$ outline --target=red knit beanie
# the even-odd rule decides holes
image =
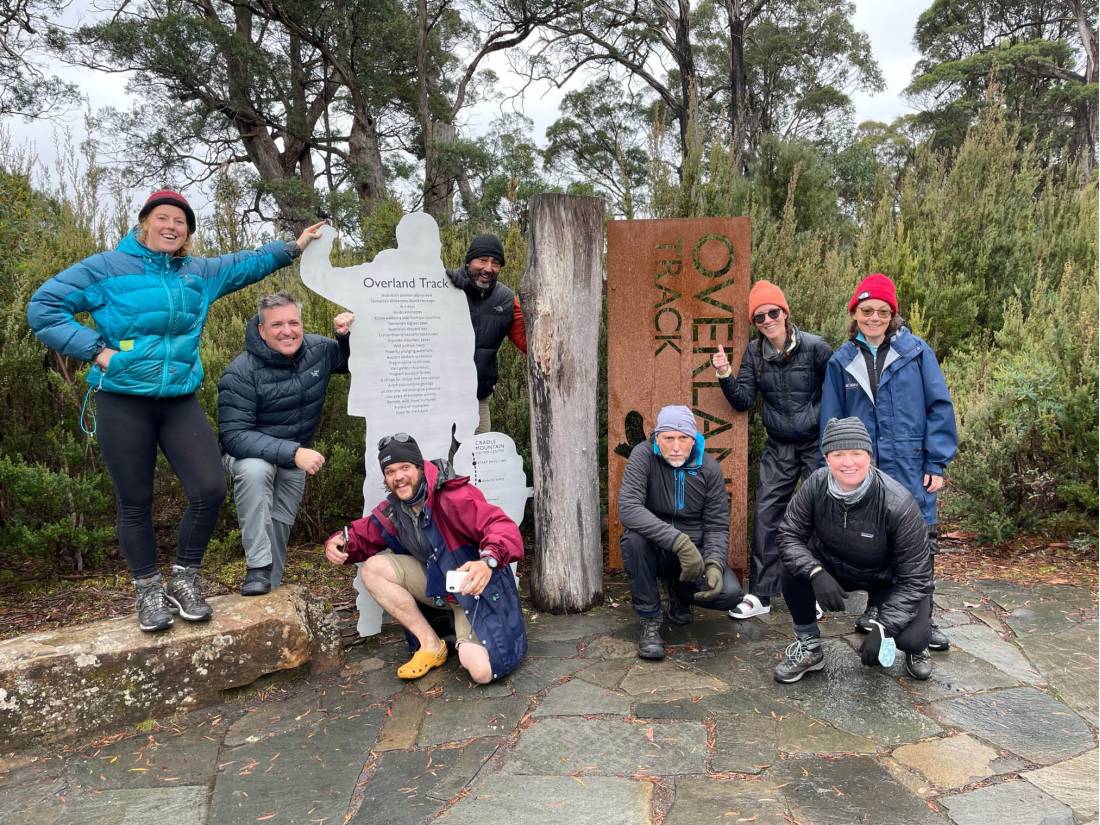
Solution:
[[[783,292],[779,287],[766,280],[759,280],[753,284],[749,294],[748,304],[750,322],[760,306],[771,304],[782,308],[789,317],[790,311]]]
[[[181,209],[185,214],[189,231],[192,235],[196,230],[196,221],[195,214],[186,199],[180,194],[172,190],[163,189],[152,193],[138,214],[139,223],[158,205],[172,205]]]
[[[857,287],[849,303],[848,309],[849,313],[855,310],[858,304],[864,300],[875,299],[883,301],[888,304],[893,312],[897,314],[898,308],[895,285],[891,279],[882,273],[874,273],[865,278]]]

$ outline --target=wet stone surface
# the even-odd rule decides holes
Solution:
[[[1095,746],[1095,735],[1076,714],[1053,698],[1033,688],[1015,688],[934,703],[931,711],[946,724],[964,730],[1040,765],[1048,765],[1081,753]]]
[[[527,697],[490,698],[468,701],[435,702],[422,720],[418,743],[420,747],[449,742],[456,742],[488,736],[499,737],[508,735],[526,711],[529,701]]]
[[[517,783],[510,777],[492,776],[477,784],[469,795],[452,807],[442,821],[450,825],[485,825],[489,823],[512,823],[526,825],[559,825],[563,823],[637,823],[641,825],[650,821],[652,786],[649,782],[612,777],[530,776]]]
[[[1096,817],[1098,812],[1098,759],[1097,750],[1093,749],[1085,754],[1060,763],[1033,771],[1022,773],[1021,777],[1044,792],[1072,808],[1076,816],[1083,820]]]
[[[942,798],[940,802],[947,810],[952,820],[957,825],[1037,825],[1073,825],[1074,819],[1070,808],[1026,782],[1012,781]]]
[[[630,699],[622,695],[576,679],[552,688],[532,715],[536,717],[610,714],[622,716],[629,714],[631,707]]]
[[[61,821],[77,823],[84,825],[117,825],[122,822],[131,825],[163,825],[168,822],[177,825],[204,825],[207,815],[207,787],[191,787],[144,789],[132,788],[91,792],[75,801],[66,808]]]
[[[775,783],[754,780],[685,778],[676,780],[675,799],[664,825],[702,825],[706,823],[751,823],[755,825],[788,825],[791,821],[786,815],[788,810]]]
[[[967,735],[958,735],[899,747],[893,752],[894,759],[901,764],[920,773],[936,786],[948,789],[957,788],[987,779],[997,773],[996,766],[999,756],[995,750]]]
[[[967,625],[944,629],[953,647],[958,647],[974,656],[983,659],[1020,682],[1031,684],[1041,684],[1045,681],[1038,672],[1028,661],[1016,646],[1002,639],[994,629],[982,625]]]
[[[924,802],[909,792],[886,772],[875,760],[869,757],[854,757],[830,760],[816,759],[792,759],[779,764],[766,776],[781,785],[783,796],[791,806],[796,820],[801,823],[817,823],[833,825],[862,825],[866,823],[904,823],[908,825],[944,825],[945,820],[928,809]]]

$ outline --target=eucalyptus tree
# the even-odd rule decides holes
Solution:
[[[914,41],[921,54],[907,92],[921,108],[919,119],[933,130],[940,145],[960,146],[993,81],[999,89],[1011,120],[1024,140],[1048,143],[1053,157],[1079,158],[1090,168],[1095,163],[1097,147],[1097,11],[1094,5],[1087,6],[1080,0],[936,0],[918,19]]]
[[[51,20],[59,16],[67,4],[66,0],[0,0],[0,116],[44,117],[75,103],[78,98],[75,87],[50,74],[43,64]]]

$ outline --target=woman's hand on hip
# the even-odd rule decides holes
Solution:
[[[105,372],[107,372],[110,361],[119,351],[108,347],[104,347],[95,357],[94,362]]]

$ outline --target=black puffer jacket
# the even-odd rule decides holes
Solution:
[[[744,351],[737,375],[720,379],[720,386],[728,401],[736,410],[743,411],[752,408],[758,390],[763,397],[763,423],[770,439],[783,443],[800,443],[819,440],[819,410],[827,362],[832,355],[832,349],[821,337],[800,331],[792,325],[792,346],[784,353],[777,352],[767,339],[761,337],[750,342]]]
[[[703,435],[696,433],[696,444],[685,465],[674,469],[661,455],[652,437],[634,446],[623,476],[618,499],[619,518],[624,527],[640,534],[660,548],[669,551],[680,532],[686,533],[697,546],[705,560],[718,562],[725,568],[728,553],[730,513],[729,496],[725,490],[722,470],[714,458],[705,452]]]
[[[792,575],[807,578],[818,564],[836,578],[842,587],[854,589],[892,587],[887,599],[880,607],[880,622],[894,635],[911,623],[921,601],[933,592],[933,566],[927,542],[927,529],[919,507],[908,491],[892,478],[871,467],[872,483],[860,501],[849,507],[828,493],[829,468],[820,468],[807,479],[791,501],[777,531],[777,543],[785,565]]]
[[[331,373],[348,373],[349,335],[337,336],[335,340],[320,335],[306,334],[298,351],[291,359],[274,351],[261,338],[258,331],[258,316],[253,316],[246,325],[246,351],[237,356],[226,369],[219,382],[218,418],[219,438],[223,452],[236,458],[260,458],[280,467],[295,467],[294,454],[300,446],[311,446],[321,414]]]
[[[465,292],[475,335],[475,350],[474,357],[478,381],[477,398],[483,400],[491,395],[499,378],[497,360],[497,353],[504,340],[512,329],[515,315],[515,297],[511,288],[496,280],[492,287],[485,290],[478,288],[469,277],[466,267],[447,270],[447,274],[453,284]]]

